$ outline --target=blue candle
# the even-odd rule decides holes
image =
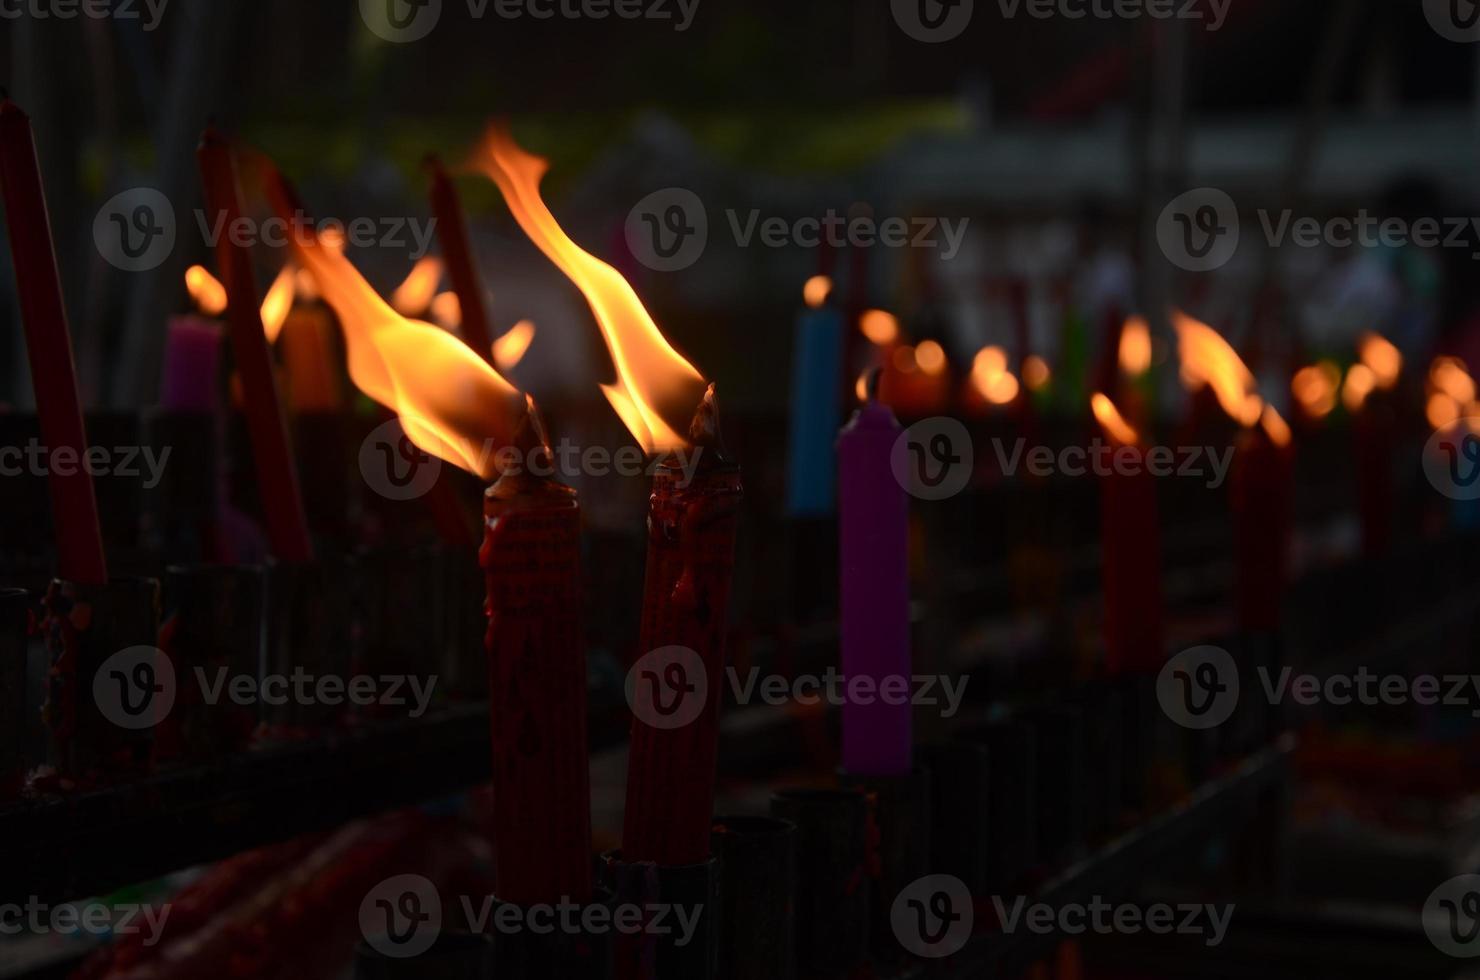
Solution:
[[[833,446],[841,420],[843,319],[839,311],[826,303],[832,283],[821,275],[809,281],[804,292],[808,307],[798,316],[794,348],[789,430],[786,509],[787,516],[797,518],[831,516],[835,507],[836,464]]]

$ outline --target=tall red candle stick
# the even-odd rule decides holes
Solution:
[[[485,493],[485,536],[479,559],[485,571],[489,625],[486,639],[492,733],[497,891],[500,900],[523,905],[588,900],[592,889],[590,796],[586,711],[586,665],[581,615],[580,512],[576,491],[550,478],[512,471],[501,476]],[[515,442],[523,458],[552,457],[543,427],[532,400]]]
[[[549,443],[531,398],[517,411],[518,393],[487,362],[441,328],[405,319],[381,299],[346,259],[309,240],[299,243],[298,256],[316,278],[345,331],[352,380],[364,393],[394,411],[420,447],[485,478],[499,477],[484,495],[485,532],[479,558],[484,571],[489,622],[485,640],[489,677],[498,890],[500,900],[520,904],[586,901],[592,890],[592,874],[584,642],[580,614],[579,504],[574,491],[552,479],[534,475],[550,465]],[[278,172],[263,160],[267,195],[280,215],[302,210],[295,193]],[[497,474],[512,444],[520,464]]]
[[[0,192],[4,199],[12,258],[42,435],[51,452],[70,451],[78,461],[86,455],[87,444],[66,314],[32,130],[27,115],[7,98],[0,102]],[[109,580],[92,477],[83,467],[52,466],[48,475],[59,554],[59,571],[64,579],[78,584],[103,585]]]
[[[467,226],[456,191],[449,176],[436,157],[429,157],[427,163],[431,176],[430,197],[445,265],[460,307],[462,336],[465,342],[486,361],[492,358],[492,337],[484,301],[483,285],[474,260]]]
[[[666,866],[692,865],[708,859],[718,748],[718,725],[725,672],[724,642],[733,566],[739,503],[742,491],[740,470],[724,455],[714,391],[710,385],[690,430],[690,445],[700,454],[691,484],[684,485],[684,471],[673,455],[664,459],[655,478],[648,516],[648,548],[639,649],[645,653],[676,645],[696,652],[706,680],[704,707],[690,724],[675,728],[655,727],[639,717],[632,725],[622,855],[627,862],[651,861]]]
[[[314,558],[294,458],[289,448],[285,422],[260,313],[257,288],[248,251],[233,240],[231,232],[243,214],[241,194],[232,147],[220,133],[207,129],[197,153],[208,207],[224,230],[217,245],[217,264],[229,298],[227,317],[237,369],[242,379],[246,411],[267,528],[276,558],[291,562],[307,562]]]
[[[697,690],[699,680],[686,672],[696,656],[703,669],[706,693],[696,717],[684,726],[659,728],[640,718],[633,720],[622,858],[626,861],[688,866],[708,859],[718,739],[718,719],[724,675],[724,637],[732,572],[741,483],[739,470],[723,453],[713,387],[666,341],[631,286],[616,269],[584,251],[565,234],[540,196],[539,183],[549,164],[520,149],[502,126],[490,130],[478,161],[501,190],[522,230],[584,293],[610,351],[619,380],[603,389],[624,423],[647,451],[662,454],[650,499],[647,561],[640,648],[643,655],[674,647],[687,648],[689,664],[665,663],[665,674],[686,673],[681,682]],[[667,415],[692,406],[699,402],[686,438],[673,428]]]
[[[1102,478],[1102,573],[1104,601],[1106,665],[1109,675],[1154,674],[1161,666],[1164,656],[1160,536],[1155,478],[1145,466],[1145,456],[1138,433],[1125,422],[1109,397],[1097,392],[1092,399],[1093,412],[1112,444],[1112,471]]]
[[[1230,496],[1234,535],[1237,608],[1240,626],[1247,632],[1271,633],[1279,629],[1282,602],[1289,572],[1293,513],[1292,509],[1294,453],[1291,430],[1272,407],[1265,406],[1259,426],[1244,430],[1239,439],[1231,476]]]

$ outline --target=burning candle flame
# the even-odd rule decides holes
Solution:
[[[296,291],[296,273],[292,265],[288,264],[283,267],[264,296],[260,306],[260,314],[268,344],[275,343],[292,308]]]
[[[1030,355],[1023,360],[1022,369],[1023,381],[1031,391],[1040,391],[1048,385],[1052,378],[1050,367],[1045,359],[1037,355]]]
[[[398,312],[406,316],[420,316],[428,310],[434,299],[443,271],[441,260],[435,256],[427,255],[417,261],[408,275],[392,294],[391,305]]]
[[[190,295],[200,312],[208,316],[218,316],[226,310],[228,299],[224,285],[205,268],[200,264],[189,266],[185,274],[185,282]]]
[[[1139,435],[1135,429],[1127,423],[1109,397],[1102,393],[1097,392],[1092,395],[1091,404],[1092,410],[1097,420],[1111,438],[1120,445],[1134,446],[1139,444]]]
[[[1364,405],[1367,398],[1377,386],[1377,376],[1373,370],[1364,363],[1359,363],[1352,366],[1348,372],[1342,392],[1343,405],[1352,413],[1358,412]]]
[[[477,155],[477,164],[499,187],[520,226],[545,255],[583,292],[601,329],[619,378],[615,384],[601,386],[609,401],[637,442],[649,453],[664,452],[689,445],[682,433],[704,394],[707,383],[697,370],[671,347],[629,283],[617,270],[581,249],[565,233],[540,196],[539,185],[549,162],[520,149],[504,126],[492,126]],[[667,417],[682,417],[685,424],[676,430]]]
[[[1273,406],[1266,405],[1260,419],[1261,426],[1268,437],[1275,446],[1281,448],[1288,447],[1292,441],[1292,433],[1288,424]]]
[[[492,351],[495,364],[500,371],[509,372],[520,363],[532,342],[536,333],[536,328],[533,322],[528,320],[521,320],[507,332],[493,342]]]
[[[1226,414],[1240,424],[1249,428],[1259,420],[1263,406],[1255,378],[1230,344],[1211,327],[1179,311],[1174,311],[1173,322],[1178,334],[1184,381],[1210,386]]]
[[[933,340],[924,340],[916,347],[915,354],[916,363],[926,374],[937,375],[946,370],[947,358],[943,348],[939,343]]]
[[[447,330],[458,331],[461,325],[461,311],[460,302],[455,292],[446,291],[436,295],[430,305],[430,312],[433,320]]]
[[[817,275],[809,279],[804,285],[803,293],[804,301],[809,308],[817,309],[822,307],[826,302],[833,289],[833,283],[830,277],[823,275]]]
[[[1291,392],[1302,408],[1311,418],[1320,419],[1330,414],[1335,408],[1341,381],[1341,371],[1333,362],[1324,361],[1302,368],[1292,377]]]
[[[997,346],[988,346],[979,351],[973,361],[971,380],[972,384],[985,400],[994,405],[1008,405],[1017,398],[1020,388],[1017,378],[1007,370],[1007,357],[1004,350]]]
[[[897,341],[900,335],[898,320],[895,316],[885,311],[876,309],[866,311],[860,316],[859,327],[865,337],[877,346],[886,346]]]
[[[1127,319],[1122,332],[1119,350],[1119,360],[1122,371],[1131,376],[1139,376],[1150,369],[1153,356],[1152,341],[1148,322],[1143,317],[1135,316]]]
[[[1462,361],[1453,357],[1438,357],[1431,366],[1429,378],[1431,386],[1461,404],[1466,404],[1476,399],[1476,384]]]
[[[517,390],[459,339],[433,324],[402,317],[374,291],[339,249],[317,237],[295,238],[295,249],[303,266],[311,273],[325,300],[335,309],[345,334],[350,376],[360,390],[398,415],[407,436],[421,449],[487,480],[497,476],[495,449],[508,444],[525,409],[525,400]],[[293,213],[298,206],[289,187],[274,173],[268,181],[268,191],[278,213]]]
[[[1397,382],[1401,372],[1403,361],[1401,354],[1395,346],[1379,334],[1370,331],[1363,334],[1359,341],[1359,355],[1362,363],[1372,371],[1376,387],[1383,390],[1391,389]]]

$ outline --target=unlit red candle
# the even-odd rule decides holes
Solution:
[[[285,424],[260,311],[258,292],[248,251],[233,241],[230,235],[222,235],[217,247],[217,262],[228,296],[227,319],[238,371],[242,380],[247,419],[268,533],[277,559],[299,563],[312,560],[313,554],[294,458],[289,448]],[[234,227],[243,210],[235,162],[230,144],[218,133],[207,131],[197,152],[208,208],[221,219],[221,227]]]
[[[28,116],[7,98],[0,105],[0,192],[4,199],[12,257],[42,437],[53,454],[68,450],[76,460],[85,457],[87,446],[69,331],[34,141]],[[61,577],[77,584],[105,585],[108,575],[92,478],[86,467],[53,466],[48,477],[56,529]]]
[[[908,678],[911,674],[908,568],[908,497],[890,465],[894,446],[902,431],[892,412],[872,397],[843,429],[838,440],[839,480],[841,608],[841,660],[850,693],[872,689],[873,694],[846,697],[842,711],[843,767],[850,775],[895,776],[907,774],[912,766],[911,708],[908,698],[885,698],[879,695],[880,684],[890,677]]]

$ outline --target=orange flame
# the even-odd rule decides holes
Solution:
[[[275,343],[293,306],[296,289],[296,273],[291,264],[285,264],[264,296],[260,306],[260,313],[265,335],[269,344]]]
[[[1324,361],[1301,368],[1292,379],[1290,390],[1305,412],[1314,419],[1324,418],[1334,410],[1341,381],[1341,371],[1333,362]]]
[[[550,260],[583,292],[601,329],[617,373],[617,383],[601,386],[609,401],[637,442],[649,453],[664,452],[688,445],[688,440],[666,420],[670,416],[684,419],[684,428],[703,395],[707,384],[698,371],[669,345],[630,284],[615,269],[581,249],[565,233],[540,196],[539,185],[549,162],[520,149],[504,126],[491,127],[475,161],[499,187],[522,229]]]
[[[500,371],[510,371],[520,363],[536,335],[536,328],[533,322],[528,320],[521,320],[507,332],[493,342],[492,349],[495,364]]]
[[[1266,434],[1275,446],[1281,448],[1288,447],[1292,441],[1292,433],[1288,424],[1273,406],[1266,405],[1260,419],[1260,423]]]
[[[1020,388],[1018,380],[1007,368],[1007,357],[1004,350],[997,346],[988,346],[979,351],[973,361],[971,382],[984,399],[994,405],[1008,405],[1017,398]]]
[[[1377,386],[1377,374],[1363,362],[1352,366],[1348,372],[1342,391],[1342,400],[1348,411],[1355,413],[1363,407],[1367,398]]]
[[[826,302],[833,289],[833,281],[826,275],[817,275],[809,279],[804,285],[803,293],[804,301],[809,308],[817,309],[822,307]]]
[[[899,324],[895,316],[885,311],[875,309],[866,311],[860,316],[859,327],[863,334],[875,345],[884,346],[895,342],[900,336]]]
[[[854,390],[856,398],[860,402],[867,402],[869,398],[868,385],[869,387],[869,379],[872,369],[864,371],[860,374],[855,384]]]
[[[1460,419],[1462,411],[1461,404],[1447,393],[1438,390],[1430,395],[1426,404],[1426,417],[1430,425],[1437,430],[1448,428]]]
[[[1138,376],[1149,370],[1151,366],[1153,353],[1151,336],[1149,326],[1145,318],[1138,316],[1127,319],[1122,332],[1119,350],[1119,360],[1121,368],[1127,375]]]
[[[434,321],[446,329],[455,331],[461,328],[461,313],[460,302],[455,292],[447,291],[438,294],[434,297],[430,305],[430,312]]]
[[[1102,393],[1097,392],[1092,395],[1091,404],[1092,410],[1097,420],[1111,438],[1120,445],[1133,446],[1139,444],[1139,435],[1135,429],[1127,423],[1109,397]]]
[[[185,282],[190,295],[200,312],[208,316],[218,316],[226,310],[228,299],[224,285],[205,268],[200,264],[189,266],[185,274]]]
[[[927,374],[934,375],[939,374],[945,370],[947,363],[947,358],[943,348],[939,343],[933,340],[925,340],[918,345],[915,352],[916,363]]]
[[[1023,360],[1022,369],[1023,381],[1031,391],[1040,391],[1049,384],[1052,378],[1051,370],[1046,360],[1038,355],[1030,355]]]
[[[496,476],[494,449],[508,443],[524,403],[517,390],[459,339],[430,323],[403,318],[374,291],[339,249],[313,239],[295,245],[300,259],[338,315],[346,336],[350,376],[359,389],[376,401],[396,412],[408,437],[423,450],[488,480]]]
[[[1476,384],[1462,361],[1453,357],[1438,357],[1431,366],[1429,379],[1431,386],[1461,404],[1466,404],[1476,399]]]
[[[1173,322],[1178,334],[1183,380],[1210,386],[1224,410],[1233,420],[1246,427],[1252,426],[1259,420],[1263,405],[1255,378],[1230,344],[1211,327],[1179,311],[1173,311]]]
[[[418,316],[427,311],[433,300],[442,275],[442,262],[437,256],[425,255],[417,261],[408,275],[392,294],[391,305],[398,312],[407,316]]]
[[[1395,346],[1379,334],[1369,331],[1362,335],[1359,341],[1359,355],[1361,360],[1373,373],[1376,387],[1385,390],[1392,388],[1398,381],[1403,363],[1402,355]]]

